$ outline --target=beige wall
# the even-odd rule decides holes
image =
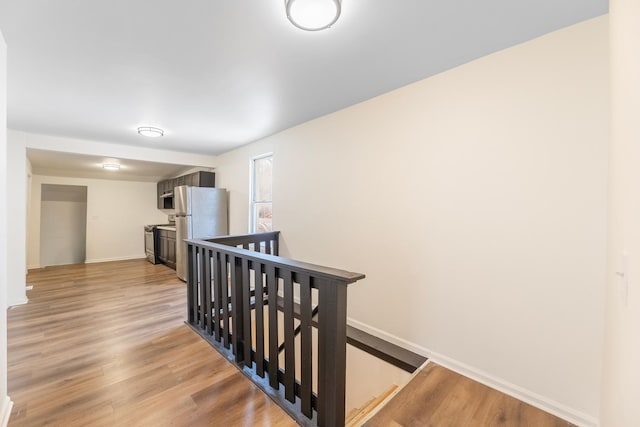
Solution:
[[[612,92],[611,111],[612,123],[611,130],[609,252],[607,318],[602,409],[602,427],[627,427],[640,425],[640,334],[640,126],[640,6],[640,2],[629,0],[611,0],[610,5],[611,43],[611,81]],[[625,275],[620,277],[615,272]]]
[[[599,414],[605,288],[608,112],[608,20],[604,16],[536,39],[280,133],[219,157],[219,185],[230,189],[231,233],[247,232],[248,214],[249,158],[267,152],[274,152],[274,227],[282,231],[283,254],[304,260],[365,273],[368,279],[349,287],[349,322],[396,342],[407,345],[446,365],[584,425],[596,424]]]
[[[38,268],[40,264],[40,240],[41,184],[76,185],[87,186],[87,223],[86,246],[86,262],[96,262],[144,257],[144,225],[163,223],[167,222],[167,216],[157,209],[156,190],[156,183],[56,177],[33,175],[32,180],[28,241],[28,268]]]

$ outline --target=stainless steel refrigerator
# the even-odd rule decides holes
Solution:
[[[185,186],[179,186],[174,189],[176,236],[176,267],[177,275],[182,281],[187,281],[187,251],[184,239],[207,239],[228,234],[228,218],[227,195],[226,189]]]

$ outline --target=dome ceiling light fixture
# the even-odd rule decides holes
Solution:
[[[341,13],[341,0],[285,0],[286,15],[289,21],[295,26],[303,30],[310,31],[319,31],[331,27],[338,19]]]
[[[137,132],[141,135],[148,137],[154,137],[152,138],[160,137],[164,135],[164,130],[154,127],[145,126],[143,127],[139,127],[137,128]]]
[[[120,169],[120,164],[114,163],[103,163],[102,165],[103,169],[108,170],[116,171]]]

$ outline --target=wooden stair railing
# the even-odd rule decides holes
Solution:
[[[207,240],[187,240],[188,268],[187,290],[188,294],[188,324],[214,347],[238,366],[302,425],[341,427],[345,425],[345,409],[347,285],[365,277],[361,274],[295,261],[277,256],[279,231],[240,236],[228,236]],[[318,356],[317,373],[312,362],[314,349]],[[312,328],[317,326],[317,342],[313,339]],[[283,367],[278,361],[280,352],[284,357]],[[299,332],[299,351],[296,341]],[[283,351],[279,352],[283,338]]]

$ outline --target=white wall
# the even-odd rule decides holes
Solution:
[[[444,364],[581,424],[596,424],[599,414],[605,289],[608,113],[608,17],[600,17],[497,53],[338,112],[285,131],[222,156],[218,169],[219,186],[230,189],[231,233],[247,232],[248,212],[249,158],[267,152],[274,152],[274,227],[282,231],[283,255],[367,274],[367,279],[349,288],[349,322],[394,341],[410,346]]]
[[[144,257],[144,225],[163,223],[167,222],[167,216],[157,209],[156,190],[156,183],[56,177],[33,175],[31,194],[31,214],[29,219],[28,268],[40,268],[40,238],[41,184],[77,185],[87,186],[87,213],[86,262],[97,262]]]
[[[7,212],[8,230],[7,238],[8,244],[12,249],[8,253],[8,306],[27,303],[26,288],[26,250],[17,250],[24,247],[26,239],[26,198],[27,168],[26,149],[23,140],[7,137],[7,170],[8,182],[7,193],[9,208]]]
[[[407,383],[411,377],[411,374],[361,350],[351,345],[347,345],[346,358],[347,358],[345,415],[349,415],[350,412],[355,409],[362,409],[373,399],[386,395],[389,390],[396,386],[401,387]]]
[[[6,235],[7,227],[6,219],[7,209],[6,204],[7,200],[6,185],[7,151],[6,138],[6,101],[7,97],[6,86],[6,70],[7,62],[5,41],[0,31],[0,425],[5,425],[11,410],[11,402],[8,396],[7,389],[7,323],[6,319],[7,307],[7,239]]]
[[[607,427],[640,426],[640,364],[640,257],[640,28],[640,2],[629,0],[611,0],[610,5],[611,47],[611,82],[612,86],[611,111],[610,199],[608,288],[607,305],[606,348],[603,379],[602,426]],[[616,276],[616,272],[624,273],[625,277]],[[626,272],[624,257],[627,253]]]

